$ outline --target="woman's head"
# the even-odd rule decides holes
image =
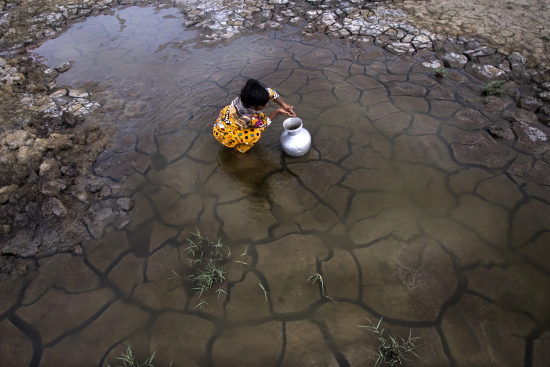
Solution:
[[[257,80],[253,79],[249,79],[243,88],[241,89],[240,98],[242,102],[245,107],[250,108],[262,107],[266,105],[269,101],[269,94],[265,87],[260,84]]]

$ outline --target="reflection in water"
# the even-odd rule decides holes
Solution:
[[[372,45],[361,52],[335,39],[273,32],[242,38],[216,50],[194,49],[186,42],[194,33],[183,31],[176,10],[132,7],[91,18],[35,50],[52,66],[74,59],[75,67],[58,78],[58,84],[108,83],[94,95],[105,107],[94,118],[120,126],[112,148],[100,155],[95,172],[123,184],[136,202],[126,221],[118,219],[102,240],[87,242],[83,256],[60,255],[38,260],[40,265],[11,296],[22,327],[2,320],[0,328],[19,337],[30,353],[30,343],[20,331],[34,340],[35,359],[44,365],[77,365],[111,363],[128,344],[157,352],[159,364],[169,365],[170,360],[198,366],[305,365],[374,365],[373,356],[364,350],[377,348],[376,342],[355,325],[382,317],[397,335],[405,337],[409,330],[427,346],[418,349],[423,365],[519,365],[538,356],[534,341],[548,329],[550,276],[547,258],[550,225],[543,220],[549,213],[544,184],[531,179],[533,156],[485,133],[494,117],[468,85],[480,83],[459,70],[449,70],[450,77],[438,82],[421,63],[434,57],[429,52],[400,58]],[[255,78],[276,89],[295,110],[314,139],[309,154],[298,158],[284,156],[279,145],[282,120],[274,122],[244,160],[219,145],[211,135],[211,127],[220,107],[232,100],[246,78]],[[221,237],[236,256],[226,275],[228,295],[197,294],[183,280],[170,280],[186,263],[185,239],[197,225],[210,239]],[[334,303],[320,295],[320,289],[305,282],[315,272],[323,275],[325,293],[339,301]],[[81,274],[76,284],[65,274]],[[210,303],[208,308],[196,308],[203,299]],[[64,318],[61,330],[51,327]]]

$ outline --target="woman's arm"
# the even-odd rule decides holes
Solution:
[[[278,97],[274,99],[276,103],[278,103],[281,107],[284,110],[288,113],[287,116],[296,117],[296,115],[294,111],[293,110],[293,106],[286,104],[280,96],[276,96]]]
[[[278,108],[269,115],[268,118],[273,121],[277,115],[278,116],[280,114],[292,117],[293,117],[297,116],[292,112],[292,114],[282,107]],[[289,106],[290,107],[292,108],[293,107]]]

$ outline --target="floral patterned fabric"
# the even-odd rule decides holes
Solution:
[[[244,107],[239,97],[237,97],[230,104],[222,109],[213,127],[213,136],[222,144],[230,148],[234,148],[243,153],[249,150],[259,139],[262,133],[271,121],[263,112]],[[266,88],[272,101],[279,97],[279,96],[272,88]]]

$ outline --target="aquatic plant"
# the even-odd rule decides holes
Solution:
[[[185,263],[192,269],[190,274],[183,278],[173,271],[174,276],[169,279],[175,280],[186,279],[196,284],[196,287],[190,289],[199,291],[197,296],[201,298],[204,292],[211,290],[217,284],[222,283],[226,280],[225,273],[225,267],[228,260],[231,256],[231,250],[219,240],[215,243],[202,236],[198,228],[196,228],[195,233],[191,232],[191,236],[187,238],[188,246],[183,250],[188,253],[189,257]],[[195,307],[204,308],[205,305],[209,305],[205,299],[199,299],[199,303]],[[221,292],[228,294],[220,287],[217,291],[219,300]]]
[[[141,364],[138,363],[135,358],[129,345],[125,354],[123,352],[121,357],[117,357],[117,359],[121,360],[123,364],[123,366],[118,366],[121,367],[156,367],[152,364],[155,354],[156,350],[153,353],[146,361]],[[110,365],[107,366],[110,367]]]
[[[485,83],[482,88],[483,92],[488,96],[492,96],[493,95],[497,96],[501,96],[505,93],[507,89],[504,81],[492,81],[491,82]]]
[[[326,295],[324,286],[324,282],[322,276],[318,273],[316,273],[312,275],[305,281],[311,281],[309,280],[313,279],[312,284],[315,284],[316,282],[320,282],[321,286],[322,294],[322,296],[332,301],[332,302],[336,302],[337,300],[334,298],[327,295]]]
[[[380,330],[380,325],[383,318],[381,318],[376,326],[367,318],[371,326],[365,325],[358,325],[358,327],[362,327],[373,333],[377,334],[380,345],[376,351],[371,351],[377,358],[375,365],[375,367],[382,364],[393,366],[401,365],[405,362],[410,360],[407,358],[408,352],[420,358],[413,350],[421,346],[415,344],[419,337],[412,337],[412,331],[411,329],[407,340],[401,338],[401,342],[395,337],[389,334],[389,332],[384,335],[384,329]]]
[[[436,68],[438,69],[434,69],[434,73],[436,77],[444,78],[448,76],[448,72],[446,68]]]
[[[268,297],[267,297],[269,293],[267,292],[261,283],[259,283],[259,284],[262,289],[264,293],[264,295],[266,299],[266,301],[268,301]]]

